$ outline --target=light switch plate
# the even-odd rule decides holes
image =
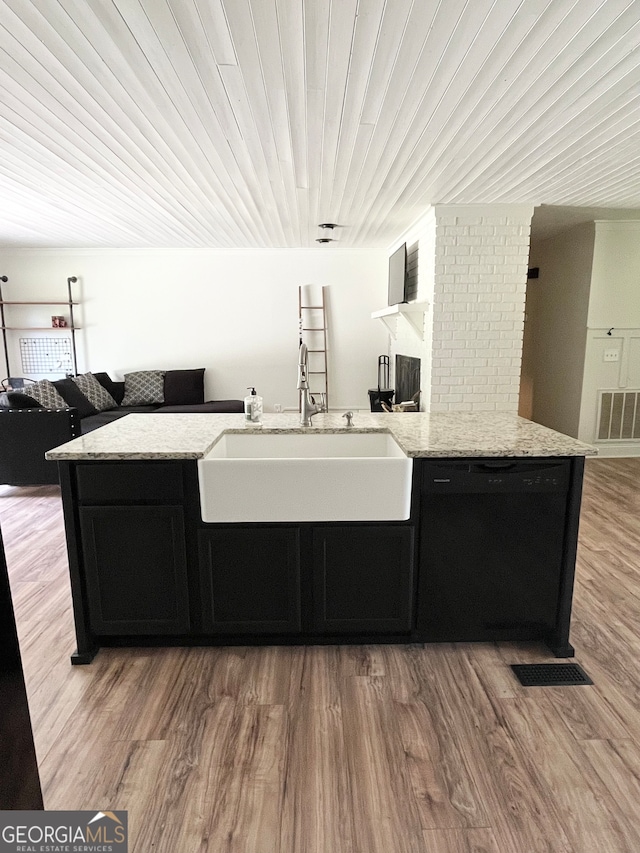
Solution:
[[[620,357],[620,349],[605,349],[603,355],[603,362],[618,362]]]

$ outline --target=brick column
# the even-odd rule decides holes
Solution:
[[[435,263],[432,313],[431,370],[430,392],[423,408],[432,411],[503,411],[517,413],[518,404],[530,229],[533,206],[523,205],[436,205],[435,210]]]

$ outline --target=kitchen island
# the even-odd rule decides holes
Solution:
[[[583,443],[515,416],[504,414],[357,413],[350,428],[340,414],[315,415],[312,427],[301,428],[296,414],[265,415],[263,427],[245,427],[242,415],[174,414],[128,416],[46,453],[59,463],[78,649],[71,662],[88,664],[102,645],[246,644],[532,640],[545,642],[557,656],[572,656],[569,633],[584,457],[597,452]],[[203,521],[198,467],[222,437],[256,430],[261,434],[389,434],[412,463],[409,510],[402,517],[362,520],[355,509],[353,519]],[[267,484],[260,483],[266,505],[274,499]],[[300,496],[314,484],[300,481]]]

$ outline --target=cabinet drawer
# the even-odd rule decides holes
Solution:
[[[113,501],[177,502],[183,499],[182,464],[174,462],[133,462],[111,463],[100,462],[96,464],[81,464],[77,466],[78,499],[84,503],[103,503]]]

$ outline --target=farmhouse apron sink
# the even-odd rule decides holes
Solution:
[[[224,433],[204,458],[198,461],[198,472],[202,519],[206,522],[276,522],[373,521],[407,520],[410,515],[413,460],[407,457],[391,435],[385,432],[368,433],[346,432],[338,433]]]

